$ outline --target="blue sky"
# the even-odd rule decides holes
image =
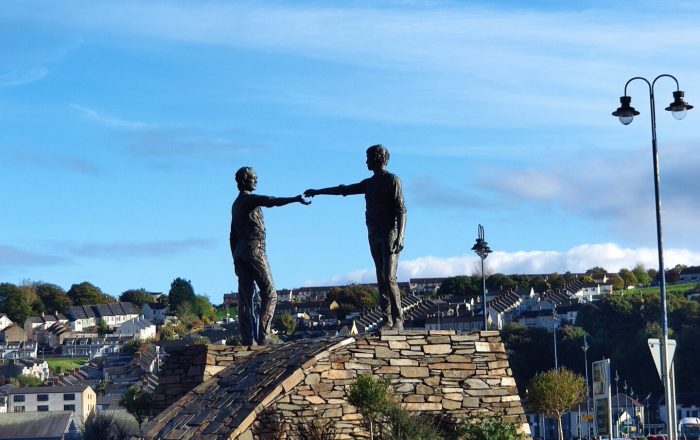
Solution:
[[[399,279],[474,273],[477,260],[470,250],[481,222],[494,252],[486,262],[491,272],[516,273],[582,271],[598,264],[612,271],[639,263],[657,267],[648,92],[643,82],[632,82],[628,91],[641,115],[626,128],[611,116],[629,78],[670,73],[677,77],[689,103],[700,104],[700,7],[694,1],[556,2],[343,1],[192,2],[0,1],[0,282],[46,281],[64,286],[88,280],[113,296],[133,287],[166,292],[175,276],[190,279],[196,290],[216,303],[237,287],[227,243],[231,204],[237,193],[232,174],[243,165],[253,166],[259,174],[258,193],[292,197],[307,188],[356,182],[368,176],[363,156],[367,146],[381,142],[391,150],[390,170],[402,177],[408,213],[405,249],[401,256]],[[265,210],[269,258],[277,288],[373,281],[361,197],[317,197],[309,207],[298,204]],[[656,90],[666,265],[700,265],[699,204],[700,123],[695,110],[679,123],[662,109],[672,100],[673,81],[659,80]]]

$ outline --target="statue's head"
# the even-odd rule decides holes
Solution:
[[[257,181],[257,176],[254,169],[251,167],[241,167],[235,174],[235,178],[239,191],[247,190],[248,191],[252,191],[255,189]]]
[[[387,149],[381,144],[377,144],[370,147],[366,150],[367,158],[367,163],[368,169],[373,170],[377,167],[383,168],[387,165],[389,158],[389,153]]]

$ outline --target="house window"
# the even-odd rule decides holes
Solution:
[[[37,410],[37,411],[42,412],[48,412],[49,410],[49,406],[47,405],[38,405]]]
[[[42,401],[44,402],[49,400],[49,398],[48,394],[38,394],[37,397],[37,401]]]
[[[24,402],[25,400],[25,395],[14,395],[13,397],[13,401],[16,402]]]
[[[75,405],[73,404],[69,404],[71,405],[64,405],[64,410],[67,411],[75,411]]]
[[[13,410],[15,412],[25,412],[25,407],[23,406],[15,406]]]
[[[75,394],[73,393],[69,393],[71,394],[64,394],[63,397],[65,401],[71,401],[75,400]]]

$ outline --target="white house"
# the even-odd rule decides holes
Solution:
[[[81,331],[85,328],[97,325],[100,319],[104,321],[109,329],[113,329],[119,326],[125,322],[138,317],[140,313],[132,303],[128,302],[121,302],[119,303],[103,304],[79,306],[70,307],[67,313],[70,320],[71,329],[75,331]]]
[[[8,393],[8,412],[42,412],[73,411],[76,422],[84,423],[90,413],[96,409],[96,394],[90,386],[86,385],[79,386],[28,387],[11,389]]]
[[[137,340],[146,340],[155,338],[156,332],[156,326],[146,319],[142,317],[138,317],[124,323],[115,330],[115,333],[119,335],[130,336]]]

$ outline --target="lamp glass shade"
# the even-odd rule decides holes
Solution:
[[[679,111],[672,111],[672,113],[673,117],[677,120],[681,120],[686,116],[687,112],[684,108],[683,110]]]
[[[628,125],[633,121],[634,117],[635,116],[629,115],[625,115],[627,116],[619,116],[619,118],[620,122],[624,125]]]

